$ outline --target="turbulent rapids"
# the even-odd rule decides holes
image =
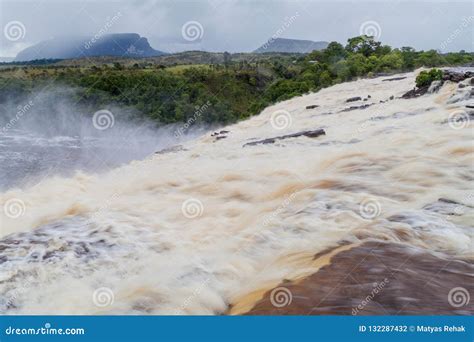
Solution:
[[[0,312],[11,314],[406,314],[473,314],[474,308],[469,296],[473,294],[473,229],[474,215],[472,114],[467,106],[472,104],[472,79],[463,80],[463,86],[448,81],[437,91],[412,99],[400,97],[414,86],[416,73],[407,73],[389,81],[384,77],[341,84],[266,108],[260,115],[183,144],[101,174],[78,173],[71,178],[51,177],[29,187],[13,188],[0,194],[1,215],[0,266]],[[326,133],[313,136],[290,134],[321,129]],[[264,143],[251,143],[282,136]],[[348,103],[352,97],[362,97]]]

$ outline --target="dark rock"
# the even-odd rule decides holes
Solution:
[[[319,107],[319,105],[310,105],[305,107],[307,108],[305,109],[313,109]]]
[[[463,88],[467,87],[467,85],[463,83],[459,83],[458,86],[458,88]]]
[[[449,81],[457,83],[463,81],[468,78],[474,77],[474,73],[470,71],[465,71],[465,72],[454,70],[444,70],[443,73],[443,80],[445,81]]]
[[[393,77],[395,78],[384,79],[381,81],[394,81],[406,79],[406,77]]]
[[[392,97],[391,95],[389,99],[391,100],[395,99],[394,98],[393,94]]]
[[[368,95],[367,98],[371,98],[371,95]]]
[[[402,98],[407,99],[415,98],[423,95],[427,93],[429,88],[429,86],[425,86],[420,88],[415,88],[409,91],[402,95]]]
[[[466,105],[465,107],[470,109],[474,109],[474,105]]]
[[[373,104],[362,104],[364,105],[356,106],[352,106],[344,109],[339,112],[346,112],[360,109],[364,109],[369,107]]]
[[[362,98],[359,96],[355,97],[352,97],[346,100],[346,102],[351,102],[360,101]]]
[[[214,142],[219,140],[227,138],[227,134],[230,132],[226,130],[220,130],[222,131],[212,133],[211,136],[211,137],[215,137],[215,138]]]
[[[243,147],[248,146],[252,146],[262,144],[270,144],[274,143],[278,140],[281,140],[290,138],[294,138],[304,136],[311,138],[313,138],[317,137],[321,135],[325,135],[325,133],[324,129],[316,129],[318,130],[314,130],[304,131],[300,132],[286,135],[269,138],[244,144]]]

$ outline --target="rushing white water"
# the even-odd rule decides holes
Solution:
[[[0,195],[1,214],[0,269],[1,310],[11,313],[34,314],[215,314],[223,312],[234,299],[257,288],[312,271],[302,260],[342,241],[355,242],[370,239],[384,239],[468,259],[473,258],[473,131],[465,107],[471,87],[458,89],[457,84],[446,83],[439,92],[408,100],[397,98],[413,87],[416,73],[410,73],[402,80],[386,82],[381,77],[342,84],[272,106],[253,118],[228,127],[227,138],[218,140],[208,135],[184,144],[183,149],[131,163],[99,176],[81,173],[69,178],[50,178],[28,188],[11,190]],[[278,141],[273,144],[242,147],[246,142],[322,127],[327,134],[316,138],[301,137]],[[346,103],[348,97],[368,95],[366,102]],[[340,112],[351,105],[374,104],[364,109]],[[317,104],[312,110],[304,107]]]

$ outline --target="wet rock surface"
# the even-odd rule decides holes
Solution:
[[[428,89],[428,93],[434,93],[438,92],[441,88],[443,84],[443,82],[438,80],[432,82]]]
[[[362,100],[363,99],[359,96],[355,96],[357,97],[352,97],[347,99],[346,102],[353,102]]]
[[[244,147],[249,146],[253,146],[261,144],[270,144],[274,143],[278,140],[282,140],[291,138],[295,138],[303,136],[311,138],[314,138],[326,134],[324,130],[325,129],[319,129],[315,130],[311,130],[299,132],[297,133],[280,136],[265,139],[247,143],[242,146]]]
[[[355,110],[365,109],[371,106],[373,104],[362,104],[364,105],[356,106],[351,106],[340,111],[341,112],[347,112]]]
[[[449,70],[449,69],[443,71],[443,80],[445,81],[449,81],[457,83],[463,81],[468,78],[474,77],[474,72],[469,71],[465,71]]]
[[[330,264],[308,277],[295,281],[285,281],[265,293],[262,299],[258,300],[247,315],[434,315],[474,315],[474,302],[458,295],[462,293],[474,293],[474,265],[472,261],[455,259],[447,256],[432,254],[425,250],[393,243],[379,242],[367,242],[361,245],[339,253],[332,257]],[[289,295],[285,305],[273,305],[277,299],[278,291],[282,289]],[[453,291],[467,291],[459,292],[455,298]]]
[[[212,137],[216,138],[215,139],[214,141],[216,141],[227,138],[229,132],[231,131],[225,130],[220,130],[222,131],[217,131],[212,133],[211,136]]]
[[[395,77],[391,78],[383,79],[382,81],[386,82],[395,81],[406,79],[406,77]]]
[[[423,95],[427,93],[429,89],[429,86],[424,86],[426,87],[414,88],[411,90],[402,95],[402,98],[405,99],[410,99],[418,97]]]

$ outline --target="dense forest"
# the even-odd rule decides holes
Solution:
[[[413,70],[420,67],[447,66],[473,64],[474,54],[464,52],[441,54],[435,51],[417,51],[409,47],[394,49],[367,36],[350,38],[345,46],[336,42],[331,42],[326,49],[303,55],[269,55],[264,59],[251,56],[234,60],[231,54],[225,53],[222,63],[167,65],[151,63],[144,59],[131,65],[115,62],[100,65],[72,66],[57,65],[55,61],[33,63],[23,66],[4,64],[0,70],[0,104],[9,101],[24,101],[35,92],[53,85],[73,88],[74,102],[93,112],[111,105],[118,105],[134,109],[142,115],[162,123],[185,122],[192,118],[203,123],[230,123],[256,114],[269,104],[360,77],[373,77],[378,75]],[[194,112],[204,105],[206,109],[197,119]]]

